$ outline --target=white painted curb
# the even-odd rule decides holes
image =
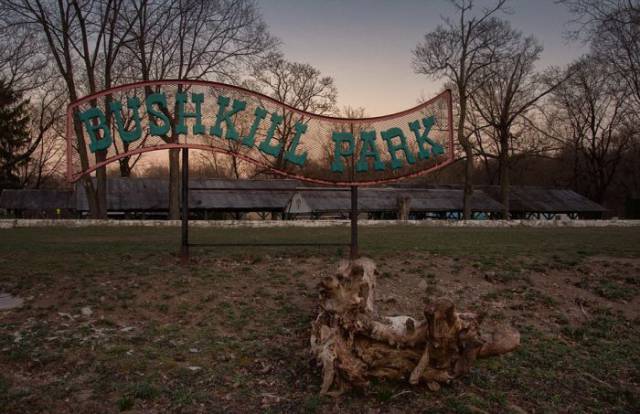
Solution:
[[[614,220],[472,220],[468,221],[456,220],[410,220],[406,221],[394,220],[359,220],[358,225],[363,226],[381,226],[400,225],[430,227],[466,227],[489,228],[524,227],[554,228],[561,227],[581,228],[586,227],[640,227],[640,220]],[[179,227],[182,223],[178,220],[128,220],[58,219],[0,219],[0,229],[39,227],[134,227]],[[194,220],[189,222],[189,226],[193,228],[261,228],[290,227],[324,227],[349,226],[350,220],[208,220]]]

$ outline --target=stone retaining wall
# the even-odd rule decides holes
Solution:
[[[640,227],[640,220],[621,220],[614,219],[610,220],[473,220],[469,221],[455,220],[409,220],[405,221],[391,220],[359,220],[359,225],[364,226],[406,225],[432,227],[486,227],[491,228],[514,227]],[[95,226],[118,227],[129,227],[133,226],[148,227],[178,227],[182,223],[177,220],[99,220],[85,219],[81,220],[69,219],[0,219],[0,229],[36,227],[91,227]],[[207,221],[201,220],[189,221],[189,227],[218,228],[232,228],[249,227],[253,228],[270,227],[316,227],[349,226],[349,220],[214,220]]]

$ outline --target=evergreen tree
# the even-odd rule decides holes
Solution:
[[[19,166],[28,160],[30,156],[36,148],[37,144],[31,145],[29,129],[28,100],[22,100],[21,95],[13,90],[9,84],[0,78],[0,190],[4,188],[18,188],[21,184],[17,171]]]

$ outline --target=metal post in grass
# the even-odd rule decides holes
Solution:
[[[358,186],[351,186],[351,198],[350,221],[351,229],[350,252],[350,259],[355,260],[358,256]],[[356,151],[354,150],[351,155],[350,181],[355,181],[356,171]],[[354,131],[354,127],[353,123],[350,123],[350,132],[353,137]]]
[[[188,148],[182,148],[182,177],[181,190],[182,212],[181,235],[181,250],[180,254],[182,263],[186,263],[189,258],[188,222],[189,210],[189,159]]]
[[[358,257],[358,186],[351,186],[351,211],[350,211],[351,229],[350,257],[352,260]]]

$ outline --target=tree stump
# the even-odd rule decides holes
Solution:
[[[400,380],[407,380],[412,384],[424,383],[432,390],[438,390],[440,385],[468,372],[476,358],[502,354],[514,350],[520,343],[520,333],[512,328],[498,328],[481,333],[480,329],[481,319],[477,314],[457,312],[453,303],[447,299],[437,299],[424,307],[424,319],[418,319],[408,316],[379,316],[375,308],[376,267],[374,262],[366,257],[351,261],[342,261],[335,275],[326,277],[320,284],[320,312],[313,323],[310,341],[312,353],[322,369],[322,378],[321,394],[338,395],[352,386],[366,387],[372,378]]]

